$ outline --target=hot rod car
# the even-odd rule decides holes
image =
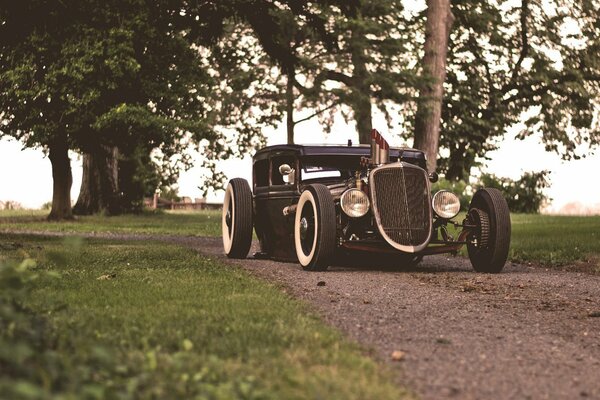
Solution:
[[[253,159],[253,180],[252,189],[246,180],[239,178],[232,179],[227,186],[223,207],[222,228],[224,251],[229,258],[246,258],[250,250],[254,228],[260,244],[260,250],[255,256],[287,261],[298,261],[305,270],[324,270],[336,261],[338,255],[356,252],[398,255],[398,260],[417,262],[427,255],[456,252],[465,244],[474,271],[493,273],[501,272],[507,259],[510,244],[511,224],[507,203],[498,189],[482,188],[474,193],[465,217],[462,221],[455,220],[461,208],[458,196],[444,189],[432,195],[431,182],[437,181],[437,174],[427,172],[425,153],[409,148],[391,148],[380,134],[373,130],[371,145],[351,146],[274,145],[258,150]],[[449,227],[458,234],[452,237]]]

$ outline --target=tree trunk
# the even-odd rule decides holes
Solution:
[[[371,138],[372,122],[371,95],[370,86],[368,82],[369,75],[366,66],[366,61],[364,35],[360,30],[357,29],[352,32],[350,45],[352,62],[354,69],[353,77],[352,98],[351,102],[356,124],[356,128],[359,138],[359,143],[364,144],[371,144]]]
[[[428,160],[427,165],[430,172],[435,171],[437,162],[443,95],[443,86],[446,76],[448,41],[454,18],[452,14],[450,0],[427,0],[427,19],[426,23],[423,65],[423,73],[426,78],[432,79],[432,82],[424,86],[420,91],[415,124],[415,134],[414,147],[425,151]]]
[[[362,93],[358,93],[357,96],[361,97],[355,101],[353,106],[354,114],[356,122],[356,128],[359,135],[359,144],[370,144],[371,140],[370,133],[372,129],[372,121],[371,106],[370,97]]]
[[[73,219],[71,204],[71,198],[70,193],[72,185],[72,175],[70,161],[68,154],[68,147],[66,135],[59,138],[49,146],[49,156],[52,168],[53,184],[53,194],[51,211],[48,217],[49,220],[56,220]]]
[[[82,215],[88,215],[98,213],[104,213],[110,215],[119,214],[121,209],[118,182],[118,148],[100,145],[94,152],[87,153],[83,155],[83,173],[80,193],[76,204],[73,210],[75,214]]]
[[[295,70],[293,67],[289,67],[287,75],[286,100],[287,136],[287,144],[294,144],[294,128],[295,124],[294,119],[294,88]]]

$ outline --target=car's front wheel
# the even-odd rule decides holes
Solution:
[[[511,225],[509,209],[506,201],[499,190],[491,188],[484,188],[477,191],[473,196],[467,217],[467,222],[472,226],[467,245],[468,254],[474,270],[478,272],[497,273],[502,270],[506,262],[509,252],[511,232]]]
[[[225,255],[230,258],[246,258],[250,249],[252,240],[253,218],[252,192],[248,183],[245,179],[237,178],[233,178],[229,183],[226,190],[223,206],[222,221],[222,236]]]
[[[315,184],[307,187],[302,193],[297,205],[294,228],[294,236],[295,248],[298,260],[305,270],[318,271],[326,270],[333,258],[336,246],[336,217],[334,200],[328,188],[321,184]]]

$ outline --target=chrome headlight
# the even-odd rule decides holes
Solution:
[[[432,201],[432,205],[433,209],[438,216],[445,219],[450,219],[454,217],[459,213],[460,209],[460,201],[457,195],[449,191],[445,190],[441,190],[436,193],[433,197]]]
[[[350,217],[356,218],[364,216],[368,212],[370,207],[370,203],[367,195],[363,192],[357,189],[349,189],[343,193],[340,199],[340,204],[342,209],[344,213]]]

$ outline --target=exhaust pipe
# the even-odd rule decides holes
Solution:
[[[377,156],[377,148],[378,150],[377,141],[378,132],[376,129],[372,129],[371,134],[371,152],[370,156],[371,164],[376,164]]]
[[[390,160],[389,155],[389,145],[388,143],[383,136],[380,135],[381,140],[380,141],[380,158],[379,160],[380,164],[385,164],[389,163]]]
[[[385,164],[389,163],[389,144],[385,139],[376,129],[372,129],[371,134],[371,164],[378,165]]]

